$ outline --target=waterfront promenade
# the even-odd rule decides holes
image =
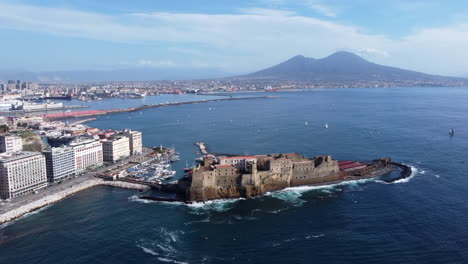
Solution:
[[[0,202],[0,224],[2,224],[20,217],[28,213],[61,200],[80,191],[96,186],[102,185],[144,191],[149,190],[151,187],[142,184],[118,181],[108,181],[94,177],[106,172],[111,173],[125,170],[135,162],[141,162],[153,158],[148,155],[152,150],[148,148],[143,148],[144,152],[143,154],[126,158],[116,163],[91,170],[81,175],[64,180],[60,183],[49,186],[43,189],[38,190],[38,193],[31,193],[23,196],[17,197],[8,202]]]
[[[40,193],[31,195],[24,196],[9,203],[3,203],[0,209],[0,225],[20,217],[28,213],[59,201],[80,191],[93,187],[101,185],[119,187],[119,188],[134,189],[141,191],[145,191],[150,189],[151,187],[139,184],[115,181],[106,181],[102,179],[94,178],[82,178],[81,181],[76,181],[70,180],[65,186],[55,185]]]

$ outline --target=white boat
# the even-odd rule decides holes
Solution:
[[[327,122],[325,125],[325,129],[326,127],[328,130],[329,127]]]
[[[306,120],[305,122],[305,126],[308,126],[308,122]]]

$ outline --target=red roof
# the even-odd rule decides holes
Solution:
[[[99,110],[86,110],[82,111],[66,112],[59,113],[49,114],[47,114],[43,116],[47,118],[64,117],[80,116],[89,115],[97,115],[106,113],[105,111]]]
[[[217,165],[214,167],[218,168],[233,167],[233,166],[229,164],[227,165]]]
[[[344,170],[364,166],[366,165],[358,162],[346,161],[341,161],[343,162],[339,162],[339,169],[342,170]]]
[[[237,156],[233,157],[221,157],[218,159],[253,159],[257,157],[254,156]]]

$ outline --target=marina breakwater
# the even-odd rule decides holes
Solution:
[[[110,114],[119,113],[131,112],[135,112],[153,108],[156,108],[172,106],[192,104],[204,103],[224,101],[249,100],[257,99],[274,98],[278,96],[256,96],[254,97],[237,97],[221,98],[205,100],[192,101],[184,102],[166,103],[156,104],[144,105],[137,107],[133,107],[121,109],[97,110],[89,110],[81,111],[67,112],[48,114],[44,115],[45,118],[52,120],[67,118],[78,117],[94,116]]]
[[[99,186],[110,186],[127,189],[133,189],[141,191],[148,191],[151,187],[144,185],[133,183],[114,181],[107,181],[100,179],[91,179],[66,189],[53,194],[48,195],[40,198],[32,202],[26,203],[11,209],[12,210],[7,211],[0,215],[0,224],[3,224],[18,218],[26,214],[62,200],[76,193],[92,187]]]

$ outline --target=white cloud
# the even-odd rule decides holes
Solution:
[[[157,61],[153,60],[141,59],[137,61],[136,66],[150,67],[154,67],[158,68],[162,67],[164,68],[177,66],[173,61],[167,60]]]
[[[386,51],[373,48],[363,48],[356,51],[352,51],[364,57],[388,57],[391,55]]]
[[[315,1],[311,1],[306,5],[310,8],[323,15],[330,17],[336,17],[337,15],[335,11],[334,11],[329,7],[325,5]]]
[[[468,44],[468,26],[464,24],[449,27],[420,29],[405,37],[396,39],[383,35],[368,34],[357,27],[311,17],[302,16],[290,11],[253,8],[243,10],[238,14],[209,14],[160,12],[152,13],[137,13],[113,15],[58,8],[49,8],[24,5],[0,3],[0,28],[7,28],[65,36],[118,42],[133,43],[137,46],[142,43],[159,45],[167,48],[188,47],[185,55],[198,57],[188,59],[196,68],[205,65],[225,67],[235,71],[249,71],[272,65],[298,54],[319,58],[325,56],[341,48],[373,56],[373,61],[416,70],[444,74],[456,74],[468,72],[468,53],[465,48]],[[139,64],[157,67],[185,64],[180,59],[161,60],[143,59]],[[178,53],[184,52],[181,48]]]

